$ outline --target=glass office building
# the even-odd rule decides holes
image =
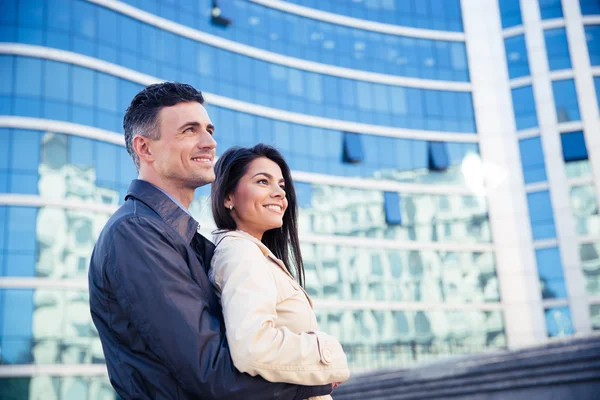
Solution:
[[[136,170],[124,146],[121,121],[130,99],[145,85],[164,80],[186,81],[206,93],[209,114],[217,128],[218,155],[233,145],[272,144],[281,150],[291,165],[300,201],[301,237],[307,284],[322,329],[340,338],[355,371],[454,354],[536,344],[555,336],[584,334],[600,328],[600,219],[598,208],[600,165],[600,0],[220,0],[218,13],[211,0],[3,0],[0,4],[0,396],[4,399],[113,399],[99,340],[89,315],[86,272],[93,245],[107,218],[121,203]],[[207,188],[200,188],[190,209],[207,237],[213,228]]]

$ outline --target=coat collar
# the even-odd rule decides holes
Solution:
[[[198,222],[196,221],[160,190],[153,185],[143,180],[135,179],[130,184],[125,200],[131,197],[136,199],[144,203],[154,211],[169,225],[178,232],[181,237],[185,239],[188,244],[191,242],[194,235],[197,231],[199,226]]]
[[[252,235],[240,230],[217,230],[213,232],[213,241],[216,246],[226,237],[235,237],[245,239],[250,241],[257,245],[265,257],[269,258],[279,266],[283,270],[305,295],[312,309],[313,307],[312,300],[304,288],[297,284],[296,280],[288,270],[283,262],[272,253],[266,245]]]

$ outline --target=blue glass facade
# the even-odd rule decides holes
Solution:
[[[432,0],[391,0],[358,2],[350,0],[288,0],[287,2],[336,14],[358,18],[371,21],[410,27],[448,31],[463,31],[460,0],[447,0],[443,2]]]
[[[113,63],[162,79],[188,82],[209,92],[240,100],[288,111],[336,119],[402,128],[475,133],[475,126],[471,94],[467,92],[444,91],[378,84],[316,73],[271,63],[179,36],[81,0],[72,0],[72,7],[59,2],[62,12],[58,12],[61,28],[54,26],[48,21],[42,21],[23,32],[16,19],[8,22],[0,40],[54,47],[79,53]],[[111,34],[103,37],[101,27],[105,27]]]

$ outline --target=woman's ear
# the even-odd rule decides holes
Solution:
[[[234,205],[233,197],[230,193],[229,195],[225,196],[224,204],[225,208],[230,209],[230,210],[233,209]]]

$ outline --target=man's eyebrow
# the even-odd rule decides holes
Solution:
[[[184,123],[180,128],[179,126],[179,130],[182,130],[183,128],[190,127],[197,127],[201,126],[201,124],[195,121],[191,121],[191,122]],[[212,124],[208,124],[207,126],[207,130],[211,130],[214,131],[215,129],[214,125]]]

